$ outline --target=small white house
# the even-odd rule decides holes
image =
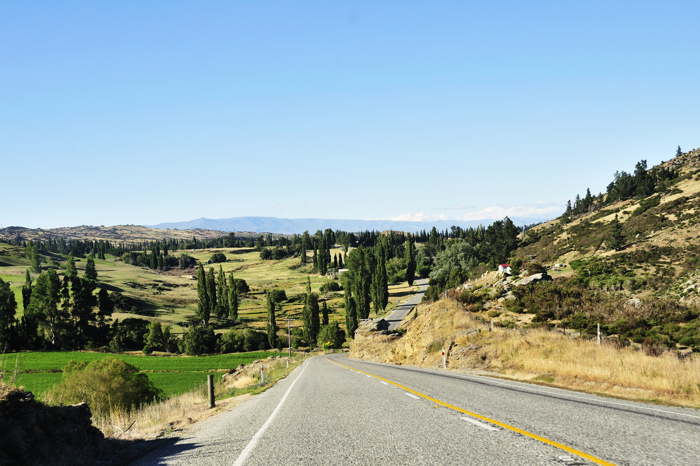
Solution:
[[[507,274],[511,274],[510,264],[500,264],[498,267],[498,271],[499,273],[504,275]]]

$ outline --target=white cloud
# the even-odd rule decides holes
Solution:
[[[517,217],[521,218],[546,219],[552,219],[562,214],[565,208],[564,204],[558,203],[541,203],[522,205],[499,205],[483,207],[479,209],[472,205],[467,204],[455,205],[452,209],[468,210],[475,209],[474,211],[457,216],[449,216],[445,214],[436,214],[423,211],[417,212],[407,212],[399,215],[382,218],[381,220],[427,222],[441,220],[459,220],[463,221],[480,220],[492,220],[502,219],[507,216],[511,218]]]
[[[511,217],[552,218],[556,217],[562,214],[565,208],[563,204],[555,203],[536,203],[538,204],[520,205],[505,205],[489,206],[462,216],[458,220],[502,219],[506,216]]]

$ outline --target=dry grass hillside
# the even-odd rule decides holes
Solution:
[[[490,332],[488,324],[463,308],[459,303],[451,299],[444,299],[434,303],[420,305],[401,323],[406,334],[385,334],[359,329],[351,346],[350,357],[388,363],[438,369],[442,367],[442,349],[446,352],[448,370],[470,373],[485,374],[617,397],[682,406],[700,407],[700,358],[696,355],[681,359],[670,351],[655,357],[634,346],[621,347],[612,341],[605,341],[600,346],[594,341],[579,337],[575,332],[550,331],[542,329],[512,329],[495,327]]]
[[[136,225],[118,225],[116,226],[88,226],[66,227],[47,229],[33,229],[22,227],[8,227],[0,229],[0,238],[8,239],[20,239],[25,241],[34,240],[42,240],[63,238],[67,240],[101,240],[124,243],[161,240],[165,238],[176,239],[192,239],[193,235],[199,239],[210,239],[224,236],[224,232],[212,230],[174,230],[170,229],[166,230],[150,228]],[[238,233],[239,236],[253,235],[253,233]]]

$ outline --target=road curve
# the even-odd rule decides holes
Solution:
[[[272,464],[401,464],[540,465],[616,464],[625,465],[700,464],[700,411],[629,402],[491,378],[357,361],[340,355],[310,359],[274,387],[231,410],[210,418],[195,427],[176,443],[153,452],[135,464],[267,465]]]
[[[419,291],[411,298],[405,302],[397,306],[384,320],[389,323],[389,330],[396,330],[405,316],[409,312],[419,303],[420,303],[428,287],[428,279],[416,279],[415,284],[419,286]]]

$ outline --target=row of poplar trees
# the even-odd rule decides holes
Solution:
[[[230,273],[227,280],[220,264],[218,274],[215,273],[213,268],[209,268],[209,273],[205,272],[203,265],[201,263],[198,268],[197,281],[197,290],[199,299],[197,311],[197,317],[205,329],[208,325],[212,314],[216,315],[219,319],[227,317],[235,321],[238,317],[238,287],[236,281],[233,276],[233,272]]]
[[[342,275],[344,289],[347,333],[352,337],[361,320],[369,318],[371,307],[377,315],[384,310],[388,303],[388,281],[386,265],[388,258],[388,246],[385,238],[379,238],[372,248],[361,246],[351,252],[348,257],[346,266],[349,270]],[[405,243],[404,254],[406,266],[406,276],[409,286],[413,284],[416,270],[415,245],[413,238],[409,235]]]

